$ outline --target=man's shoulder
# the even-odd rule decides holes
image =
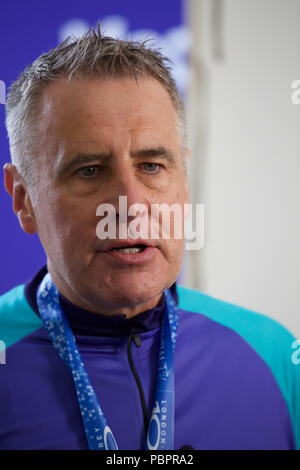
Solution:
[[[298,447],[300,449],[300,363],[297,365],[292,359],[294,352],[295,338],[287,328],[277,321],[263,314],[248,309],[213,297],[196,290],[187,288],[177,285],[178,305],[181,310],[185,312],[194,313],[196,322],[197,315],[204,316],[212,321],[232,330],[245,340],[265,362],[271,370],[286,401],[289,408],[295,431]]]
[[[25,295],[24,286],[23,284],[13,288],[1,296],[0,297],[0,331],[1,339],[5,344],[8,347],[14,344],[21,339],[42,326],[41,320],[32,309],[28,303]]]
[[[290,348],[292,342],[295,338],[287,328],[277,321],[266,315],[246,308],[223,300],[218,299],[195,289],[191,289],[178,285],[177,288],[179,308],[185,311],[199,313],[217,322],[234,330],[246,339],[257,345],[262,341],[264,345],[268,342],[272,342],[276,341],[277,347],[285,346],[287,340]],[[261,335],[256,336],[260,331]]]
[[[291,332],[287,328],[277,321],[263,314],[248,309],[213,297],[196,290],[178,286],[177,290],[179,302],[179,308],[182,310],[201,314],[218,323],[233,330],[241,336],[259,353],[266,362],[270,365],[280,358],[284,358],[288,363],[292,363],[291,358],[293,352],[292,345],[295,339]]]

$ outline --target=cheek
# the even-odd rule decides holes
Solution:
[[[166,259],[167,259],[168,270],[168,274],[170,278],[174,279],[178,276],[182,263],[183,256],[184,244],[183,240],[170,240],[168,244]]]
[[[168,199],[172,201],[172,203],[177,203],[182,204],[185,202],[186,196],[186,182],[184,178],[182,177],[177,177],[171,182],[165,195]]]
[[[80,226],[85,223],[88,226],[94,223],[95,224],[97,219],[96,214],[97,203],[93,199],[86,197],[74,198],[76,197],[68,197],[68,195],[63,194],[55,200],[54,209],[54,216],[56,216],[58,221],[62,224],[66,223],[71,226]]]
[[[95,237],[96,233],[96,222],[97,224],[96,212],[90,207],[85,204],[84,207],[80,204],[69,200],[65,197],[41,199],[37,214],[38,232],[40,238],[43,245],[52,246],[55,244],[59,246],[64,246],[67,248],[74,249],[74,243],[78,245],[83,244],[87,238]]]

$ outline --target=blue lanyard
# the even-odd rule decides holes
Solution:
[[[73,378],[89,448],[93,450],[114,450],[118,449],[116,441],[101,408],[97,397],[91,384],[67,318],[60,305],[58,291],[49,273],[47,273],[40,285],[37,294],[37,303],[43,323],[54,346],[65,363],[70,368]],[[164,312],[162,324],[156,388],[154,403],[148,431],[145,449],[152,450],[172,450],[174,446],[174,377],[173,354],[176,340],[178,321],[178,311],[177,306],[169,290],[165,291],[166,299],[166,308]]]

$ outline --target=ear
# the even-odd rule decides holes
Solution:
[[[18,218],[21,227],[25,233],[30,234],[34,234],[37,230],[35,218],[29,193],[27,185],[23,177],[19,173],[14,165],[8,163],[3,166],[4,172],[4,182],[6,190],[12,198],[13,205],[13,209]]]

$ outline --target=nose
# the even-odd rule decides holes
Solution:
[[[119,196],[126,196],[128,209],[132,206],[138,204],[147,205],[147,199],[146,188],[139,179],[137,173],[138,171],[132,161],[126,159],[126,160],[119,162],[114,166],[109,184],[110,201],[115,207],[118,214],[119,210]]]

